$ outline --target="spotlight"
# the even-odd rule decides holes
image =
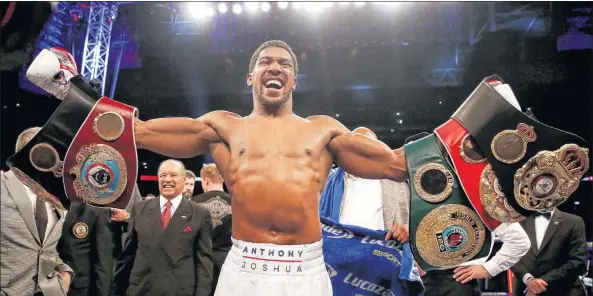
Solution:
[[[439,103],[440,106],[442,103],[442,101],[437,102]]]
[[[236,14],[240,14],[242,12],[242,8],[240,4],[234,4],[232,8],[232,11]]]
[[[390,129],[390,132],[394,133],[392,132],[396,131],[394,129]]]
[[[306,6],[307,11],[312,12],[317,12],[322,10],[325,8],[331,7],[332,3],[330,2],[308,2]]]
[[[220,3],[218,6],[218,11],[223,14],[227,12],[228,9],[226,4],[224,3]]]
[[[301,3],[299,2],[293,2],[292,4],[294,9],[300,9],[301,7]]]
[[[264,12],[266,12],[270,10],[270,4],[268,2],[265,2],[261,3],[261,10]]]
[[[288,2],[278,2],[277,4],[279,9],[283,9],[282,10],[287,8],[288,6]]]
[[[398,124],[402,124],[403,122],[403,120],[402,119],[398,119],[397,122]]]
[[[354,5],[357,7],[361,7],[365,5],[365,2],[354,2]]]
[[[399,116],[400,114],[400,112],[397,112],[396,115]]]
[[[193,2],[189,3],[189,13],[194,17],[199,19],[203,17],[204,15],[208,15],[206,10],[210,9],[212,9],[205,4],[207,3],[202,2]]]
[[[246,9],[250,12],[256,12],[260,6],[258,2],[248,2],[244,5],[246,5]]]
[[[211,7],[207,7],[205,10],[205,14],[210,17],[214,16],[215,12],[213,8]]]
[[[340,117],[340,114],[336,114],[336,117]]]

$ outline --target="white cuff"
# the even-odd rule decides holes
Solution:
[[[500,266],[500,265],[495,262],[495,260],[490,260],[481,265],[489,272],[490,277],[493,277],[505,270]]]
[[[528,273],[526,274],[525,274],[522,280],[525,285],[528,285],[528,281],[534,278],[534,276],[529,273]]]

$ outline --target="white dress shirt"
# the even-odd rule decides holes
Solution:
[[[39,238],[45,241],[45,240],[53,228],[56,224],[58,220],[54,207],[49,203],[47,202],[42,203],[44,204],[46,208],[48,221],[45,232],[45,238]],[[34,215],[36,211],[36,205],[37,195],[31,189],[26,186],[24,186],[27,194],[31,202],[31,203]]]
[[[372,180],[356,177],[346,173],[344,175],[344,191],[342,203],[342,208],[340,214],[339,223],[358,226],[374,230],[385,230],[383,215],[382,200],[382,193],[380,180]]]
[[[552,218],[548,219],[546,217],[537,215],[534,219],[536,243],[538,249],[538,251],[541,246],[544,237],[551,219]],[[525,285],[527,285],[529,280],[535,277],[529,273],[528,273],[526,274],[525,274],[522,280]],[[551,214],[553,216],[555,209],[554,209]]]
[[[172,206],[171,207],[171,216],[172,218],[176,210],[180,204],[182,199],[182,194],[179,195],[175,197],[176,198],[171,199]],[[166,202],[169,201],[161,195],[160,195],[159,199],[160,203],[161,214],[165,209]]]
[[[492,278],[502,272],[507,270],[522,258],[529,250],[531,243],[525,231],[519,223],[503,223],[492,232],[502,241],[502,247],[490,260],[486,261],[487,257],[477,259],[461,264],[461,266],[476,265],[482,265],[487,270]],[[494,242],[494,237],[490,248],[492,249]]]

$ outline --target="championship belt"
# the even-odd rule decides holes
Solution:
[[[466,129],[455,119],[451,119],[436,129],[435,133],[446,148],[453,166],[456,170],[459,181],[466,195],[488,229],[493,230],[498,227],[501,223],[521,222],[525,217],[515,211],[508,203],[505,196],[500,189],[499,183],[496,177],[482,152]]]
[[[410,176],[410,240],[413,254],[420,267],[426,271],[437,269],[453,268],[472,259],[486,257],[490,254],[492,243],[492,236],[470,203],[461,189],[455,174],[443,156],[435,135],[432,134],[419,140],[409,143],[404,146],[408,171]]]
[[[137,116],[137,109],[101,96],[79,75],[70,80],[70,87],[63,101],[38,134],[22,149],[7,160],[7,164],[21,182],[34,191],[39,198],[50,202],[58,208],[69,208],[71,200],[86,202],[92,205],[125,208],[128,204],[132,195],[137,175],[137,155],[133,131],[133,117]]]
[[[526,216],[532,211],[550,211],[568,199],[577,188],[582,177],[589,169],[589,144],[578,136],[543,124],[525,114],[516,108],[494,89],[494,84],[503,82],[498,76],[484,78],[481,83],[452,116],[469,132],[484,155],[488,163],[481,175],[482,179],[497,180],[500,187],[494,185],[484,191],[498,190],[503,195],[510,206],[520,214]]]

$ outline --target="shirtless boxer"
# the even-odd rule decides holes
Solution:
[[[216,295],[332,295],[331,282],[325,268],[321,247],[321,233],[319,213],[319,199],[333,161],[349,173],[366,179],[388,179],[400,182],[408,178],[403,150],[392,150],[382,142],[360,134],[351,133],[344,125],[329,116],[312,116],[305,119],[293,114],[292,91],[296,88],[297,58],[288,45],[281,41],[267,41],[257,49],[250,60],[247,84],[252,87],[254,108],[251,114],[245,117],[226,111],[214,111],[197,118],[164,118],[145,121],[135,120],[135,138],[137,146],[173,158],[189,158],[210,152],[233,197],[233,219],[232,232],[234,245],[222,269]],[[397,237],[406,229],[400,227],[389,231],[388,237]]]

